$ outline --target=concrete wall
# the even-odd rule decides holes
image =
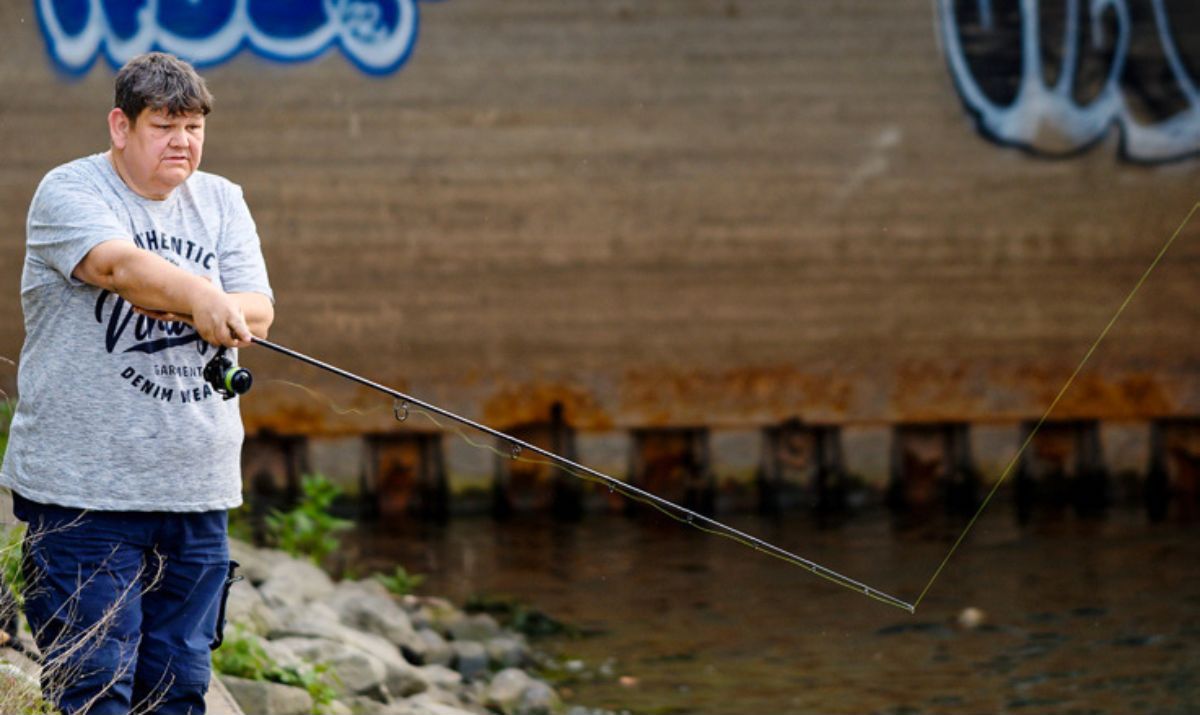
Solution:
[[[569,423],[586,431],[692,424],[737,431],[797,418],[869,427],[900,421],[947,420],[1005,424],[1039,417],[1165,241],[1200,198],[1194,159],[1150,167],[1120,159],[1115,132],[1072,159],[1046,160],[981,137],[951,78],[929,0],[664,0],[652,3],[623,0],[449,0],[419,4],[422,32],[411,60],[392,76],[367,77],[334,51],[306,64],[279,64],[245,53],[205,72],[217,98],[204,166],[241,184],[258,221],[279,304],[273,339],[502,428],[542,418],[560,401]],[[66,78],[50,63],[30,2],[0,6],[0,355],[15,359],[22,339],[18,293],[25,211],[39,177],[57,163],[104,148],[113,72],[101,62],[80,78]],[[1196,308],[1200,223],[1190,224],[1110,334],[1055,414],[1126,422],[1200,413]],[[387,400],[277,356],[246,351],[258,382],[243,407],[249,428],[329,436],[395,429]],[[0,364],[0,388],[13,391],[12,368]]]

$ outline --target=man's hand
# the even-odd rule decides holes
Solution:
[[[206,306],[202,304],[194,313],[177,313],[134,306],[134,311],[149,318],[166,322],[183,322],[192,326],[207,343],[229,347],[246,347],[252,343],[252,333],[236,296],[215,289],[218,295]]]
[[[205,341],[212,344],[235,348],[250,345],[252,341],[252,336],[239,303],[235,298],[209,283],[209,290],[196,292],[191,313],[193,326]]]

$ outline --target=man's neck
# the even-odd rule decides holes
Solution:
[[[165,200],[170,196],[171,190],[161,193],[152,191],[141,187],[133,181],[124,164],[122,155],[120,151],[114,148],[110,148],[106,155],[118,176],[127,187],[136,194],[144,198],[157,201],[161,201]]]

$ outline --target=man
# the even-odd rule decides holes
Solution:
[[[209,647],[218,640],[218,617],[231,573],[226,532],[227,510],[241,504],[240,451],[243,434],[236,400],[223,400],[204,380],[201,370],[217,349],[249,346],[252,335],[264,337],[273,318],[273,300],[254,222],[236,184],[199,171],[211,97],[202,78],[187,63],[159,52],[133,58],[116,76],[115,107],[108,115],[110,151],[70,162],[51,171],[38,188],[29,211],[21,293],[26,333],[18,375],[19,399],[0,482],[13,491],[14,513],[29,525],[25,542],[26,614],[44,659],[43,694],[67,715],[142,712],[202,714],[210,671]]]

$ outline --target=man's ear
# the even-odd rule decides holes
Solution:
[[[107,118],[110,135],[110,140],[113,147],[119,150],[123,150],[126,146],[129,132],[131,128],[131,122],[122,109],[118,108],[113,108],[110,112]]]

